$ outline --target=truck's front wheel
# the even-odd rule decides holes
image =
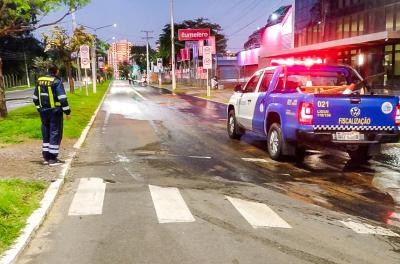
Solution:
[[[240,139],[243,134],[244,134],[244,130],[238,126],[235,115],[235,111],[234,110],[230,110],[228,116],[227,126],[228,134],[231,139]]]
[[[283,157],[282,152],[283,141],[282,132],[280,124],[276,123],[275,123],[273,124],[272,124],[269,130],[267,139],[268,141],[268,150],[270,157],[274,160],[279,160]]]
[[[369,161],[372,157],[372,156],[369,152],[369,148],[366,146],[359,146],[358,149],[354,150],[348,150],[348,153],[352,161],[353,161],[361,163],[365,163]]]

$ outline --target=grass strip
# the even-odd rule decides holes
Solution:
[[[8,180],[0,180],[0,255],[10,246],[19,235],[21,231],[24,227],[29,216],[38,208],[46,188],[47,184],[42,181],[26,181],[15,179]]]
[[[41,124],[39,115],[33,104],[11,111],[6,119],[0,119],[0,144],[14,144],[23,142],[29,139],[41,139]],[[90,93],[87,97],[84,89],[77,89],[74,94],[68,94],[68,99],[72,112],[70,121],[64,121],[64,137],[66,138],[75,139],[79,137],[82,131],[86,126],[102,98],[108,87],[109,81],[97,85],[97,94]],[[92,91],[91,86],[89,86],[89,91]]]

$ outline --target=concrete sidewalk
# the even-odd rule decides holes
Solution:
[[[178,84],[176,89],[175,94],[183,94],[192,96],[219,103],[226,104],[229,102],[229,98],[231,97],[233,93],[233,89],[224,89],[218,90],[212,89],[211,92],[211,97],[207,97],[207,88],[203,87],[197,87]],[[172,85],[163,85],[159,86],[158,84],[151,84],[151,86],[157,88],[162,89],[166,89],[172,92]]]

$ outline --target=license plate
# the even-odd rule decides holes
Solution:
[[[336,140],[341,141],[359,141],[364,139],[364,135],[359,133],[360,132],[336,132],[335,137],[336,135]]]

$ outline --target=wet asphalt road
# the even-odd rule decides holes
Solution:
[[[32,102],[33,89],[29,89],[25,90],[12,92],[7,92],[6,95],[6,101],[7,109],[10,111],[33,103]]]
[[[248,132],[240,141],[231,141],[226,134],[226,106],[187,96],[175,96],[159,89],[132,87],[124,82],[115,82],[112,87],[85,145],[74,162],[66,184],[51,213],[36,237],[18,263],[400,263],[400,222],[400,173],[397,169],[398,147],[394,145],[386,148],[384,155],[367,165],[351,164],[345,154],[329,151],[309,152],[304,163],[297,164],[289,160],[281,163],[270,160],[265,150],[265,140]],[[153,195],[148,185],[177,188],[195,221],[189,222],[160,223]],[[101,212],[96,215],[71,215],[71,208],[77,195],[81,178],[98,178],[105,182],[105,194]],[[228,197],[265,204],[283,219],[292,228],[253,228],[228,200]],[[379,234],[361,234],[363,227],[390,232],[391,236]],[[356,223],[356,232],[342,222]]]

